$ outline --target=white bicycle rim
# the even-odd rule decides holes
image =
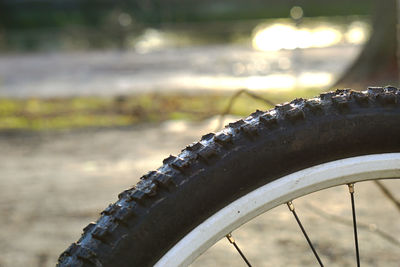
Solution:
[[[383,179],[396,178],[400,177],[400,153],[389,153],[385,154],[378,154],[355,157],[338,160],[311,167],[288,175],[265,185],[249,193],[238,199],[216,213],[199,225],[183,238],[158,261],[155,266],[186,266],[193,262],[197,257],[226,235],[255,217],[277,206],[299,197],[327,188],[343,184],[375,179]]]

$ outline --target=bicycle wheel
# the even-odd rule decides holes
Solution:
[[[400,177],[400,91],[392,87],[373,87],[364,92],[347,90],[325,93],[310,100],[296,99],[266,112],[257,111],[245,119],[230,124],[218,133],[204,135],[199,142],[189,145],[176,157],[167,157],[160,168],[143,176],[136,186],[121,193],[118,201],[105,209],[96,223],[89,224],[78,241],[70,246],[59,258],[58,266],[150,266],[156,264],[163,266],[187,265],[215,242],[242,224],[267,210],[300,196],[336,185],[372,179]]]

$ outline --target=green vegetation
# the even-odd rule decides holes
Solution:
[[[190,95],[172,94],[148,94],[133,96],[121,96],[113,98],[89,97],[54,99],[0,99],[0,130],[44,130],[67,129],[87,127],[103,127],[124,126],[149,122],[157,123],[167,120],[200,120],[223,113],[228,105],[231,96],[224,94],[211,93],[207,94]],[[234,103],[229,113],[240,116],[246,116],[257,109],[264,110],[271,108],[262,101],[254,99],[243,94]],[[319,91],[310,89],[310,90],[263,93],[261,96],[275,103],[285,102],[297,97],[310,97],[317,95]]]
[[[266,1],[252,0],[233,0],[229,1],[221,0],[187,0],[183,1],[177,0],[171,1],[149,0],[144,4],[142,0],[122,0],[118,1],[98,0],[77,0],[63,1],[41,0],[6,0],[0,2],[0,10],[4,10],[0,20],[0,24],[9,29],[30,29],[54,27],[61,28],[73,25],[84,25],[96,27],[111,23],[108,19],[112,19],[115,13],[122,12],[130,14],[137,24],[157,26],[164,23],[171,23],[243,20],[288,17],[290,8],[294,5],[300,5],[305,11],[307,17],[322,16],[353,15],[365,15],[370,14],[372,0],[354,0],[350,1],[344,0],[329,1],[311,0],[295,2],[291,0],[270,0]]]
[[[121,0],[117,1],[101,0],[75,0],[63,1],[41,0],[2,0],[0,4],[0,51],[26,51],[76,49],[104,49],[109,48],[127,49],[131,39],[140,36],[146,28],[154,28],[163,30],[184,27],[197,34],[197,39],[206,42],[229,42],[236,30],[243,31],[242,26],[235,29],[235,22],[248,22],[273,18],[288,18],[292,5],[300,5],[303,9],[306,17],[331,16],[366,15],[371,14],[372,6],[372,0],[342,0],[330,1],[310,0],[304,1],[282,0],[270,0],[266,1],[252,0],[201,0],[174,0],[170,1],[152,0],[147,1],[139,0]],[[213,32],[216,25],[219,30],[218,35],[206,33]],[[200,34],[198,30],[202,24],[205,30]],[[218,24],[224,24],[223,29],[219,29]],[[252,31],[248,29],[248,34]]]

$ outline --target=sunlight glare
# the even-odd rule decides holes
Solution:
[[[294,76],[287,74],[271,74],[273,75],[261,76],[252,76],[247,78],[245,82],[245,86],[244,87],[251,90],[274,89],[291,89],[295,86],[296,80]]]
[[[301,88],[310,88],[327,86],[333,82],[334,78],[332,74],[327,72],[303,72],[296,75],[289,73],[285,74],[281,73],[277,73],[263,76],[259,75],[256,75],[244,77],[234,77],[222,75],[214,76],[204,76],[200,77],[188,76],[185,75],[173,78],[169,81],[174,84],[178,84],[182,87],[193,89],[194,84],[198,88],[212,90],[236,90],[242,88],[258,91],[267,90],[280,90],[278,91],[291,90]]]
[[[254,47],[259,50],[266,51],[276,51],[282,49],[292,49],[296,48],[296,44],[293,41],[293,35],[296,30],[293,26],[286,25],[282,24],[275,24],[271,26],[260,30],[255,34],[255,35],[252,41]]]
[[[277,23],[256,31],[252,40],[253,47],[258,50],[265,51],[277,51],[281,49],[309,48],[312,47],[327,47],[339,43],[342,39],[342,33],[338,30],[332,27],[318,27],[314,29],[304,28],[297,28],[288,24]]]
[[[298,78],[298,85],[301,87],[314,87],[325,86],[332,83],[333,82],[333,78],[331,73],[323,72],[317,72],[319,73],[313,72],[306,72],[301,74]]]
[[[364,23],[358,22],[356,22],[351,24],[348,30],[345,34],[345,38],[347,42],[354,44],[361,44],[367,40],[368,36],[368,26]]]
[[[162,32],[159,31],[154,29],[147,29],[144,34],[140,38],[138,42],[136,43],[135,48],[139,53],[145,53],[149,52],[153,50],[156,50],[164,46],[166,42],[165,37]]]
[[[309,47],[327,47],[336,44],[340,42],[342,38],[342,34],[337,30],[333,28],[321,27],[311,31],[311,38]]]

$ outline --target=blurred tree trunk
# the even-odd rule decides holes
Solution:
[[[398,82],[399,66],[397,58],[398,41],[397,38],[397,7],[396,2],[400,2],[400,0],[384,0],[386,1],[375,0],[375,11],[372,22],[373,31],[369,40],[365,45],[362,51],[356,60],[336,83],[333,87],[345,87],[362,90],[369,86],[379,86],[391,84],[397,86]]]

